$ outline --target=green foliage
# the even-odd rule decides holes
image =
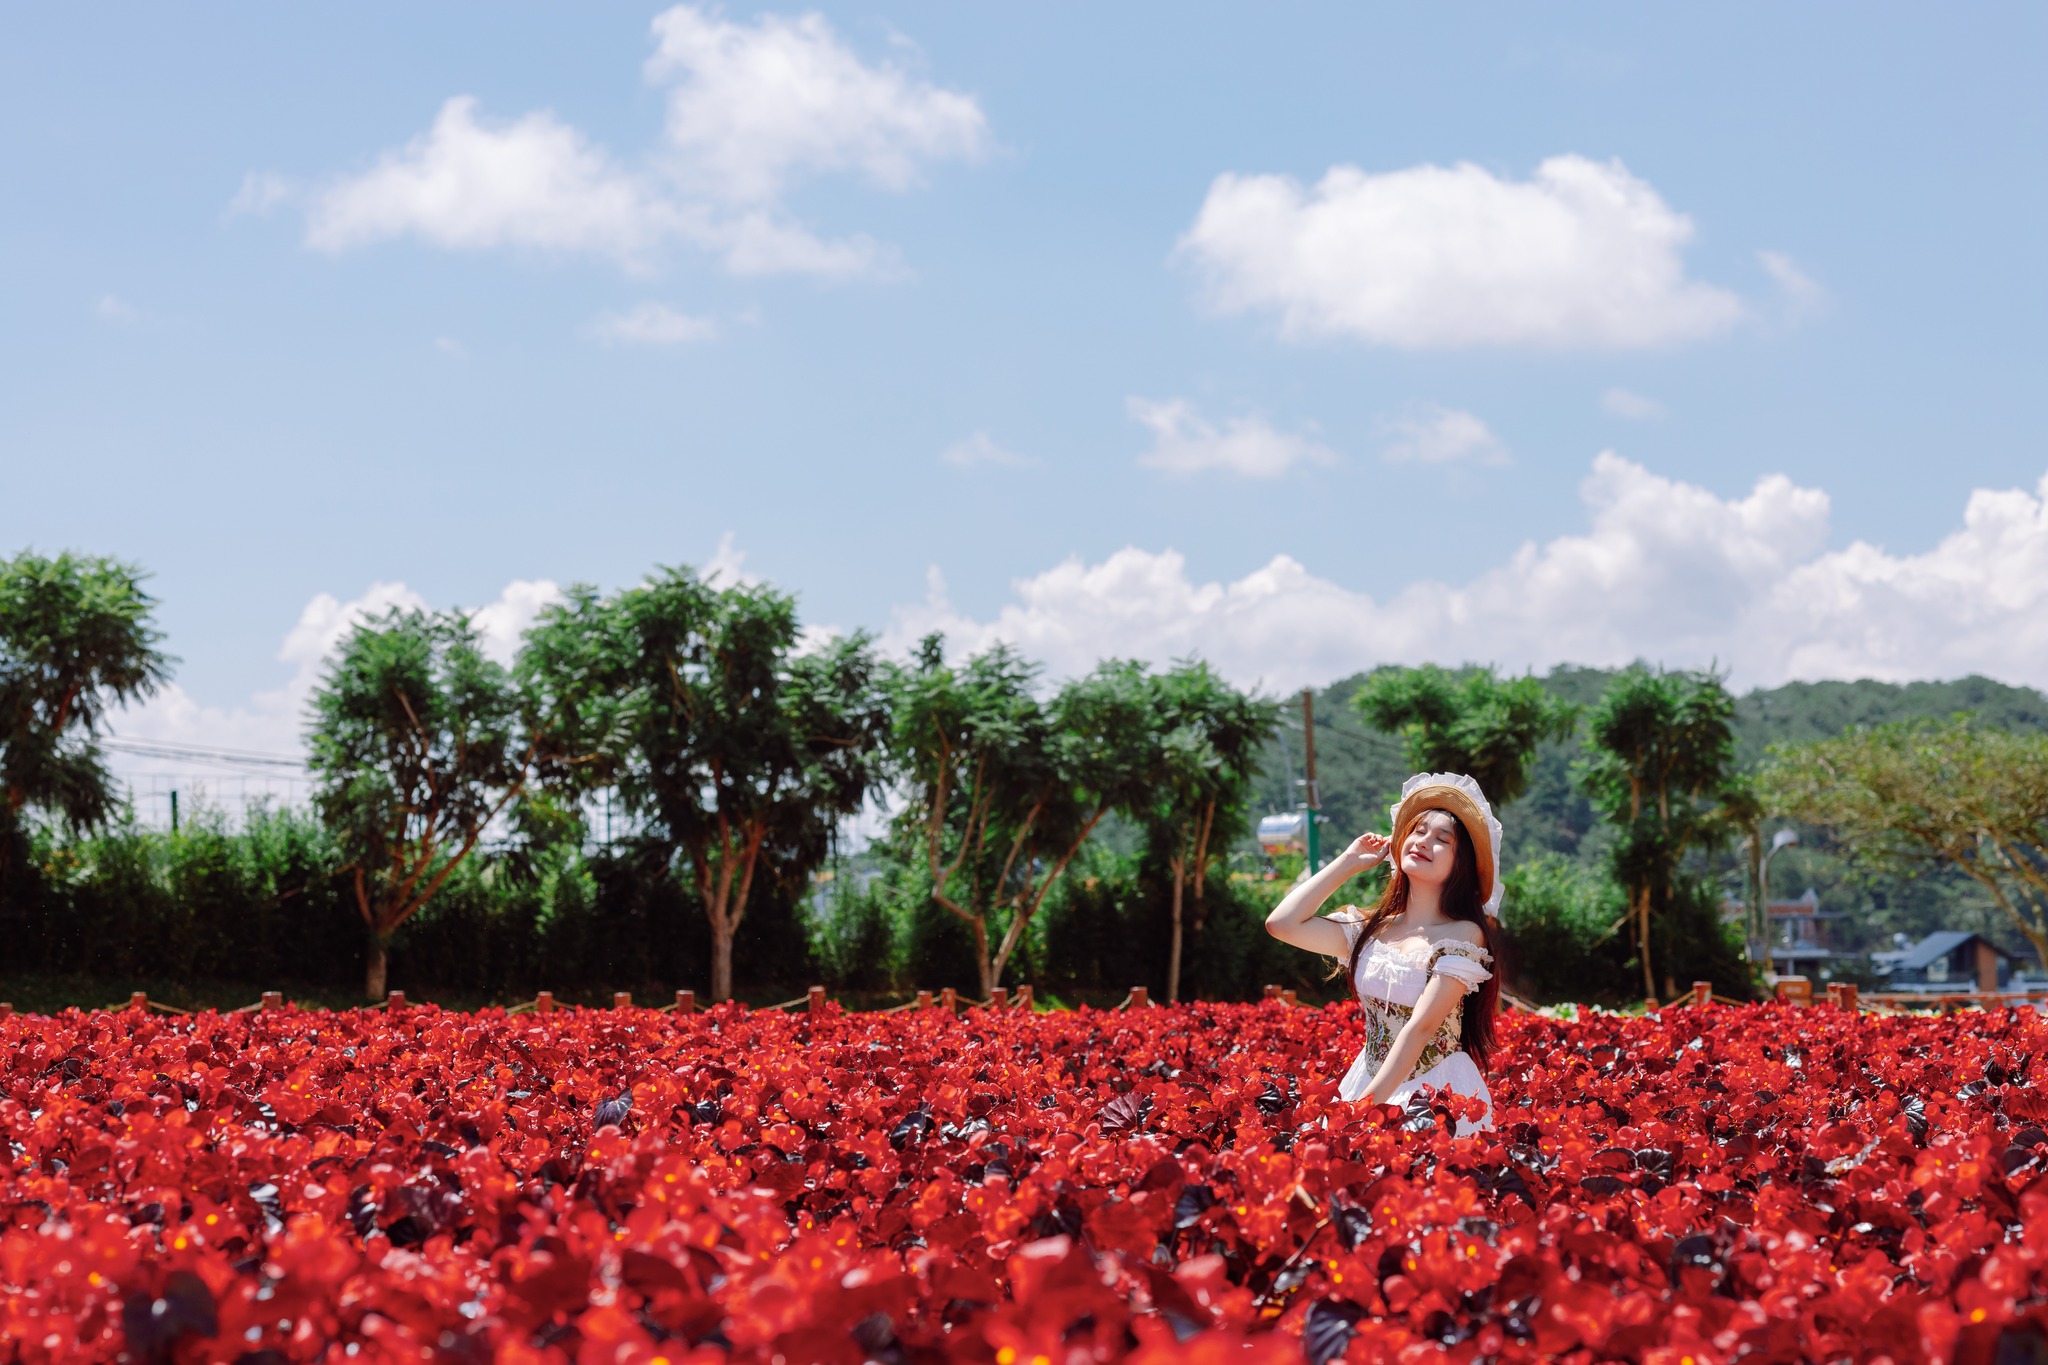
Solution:
[[[1236,691],[1197,661],[1158,673],[1120,659],[1049,691],[1026,660],[1001,647],[949,668],[934,637],[910,666],[883,665],[863,635],[802,649],[793,599],[761,585],[719,585],[677,568],[610,596],[580,586],[536,624],[513,672],[490,663],[461,615],[398,612],[353,631],[323,682],[311,723],[321,816],[256,808],[239,827],[199,810],[176,835],[140,829],[113,804],[96,737],[108,706],[146,696],[169,674],[136,569],[110,561],[24,555],[0,565],[0,931],[11,966],[85,980],[247,980],[320,989],[390,958],[406,987],[480,998],[702,985],[781,997],[816,979],[859,993],[1032,980],[1044,995],[1113,1000],[1138,983],[1170,996],[1250,997],[1271,980],[1314,996],[1342,991],[1317,960],[1273,941],[1261,925],[1281,885],[1220,874],[1261,863],[1246,835],[1253,807],[1292,808],[1301,749],[1270,701]],[[1319,696],[1322,799],[1336,840],[1381,824],[1389,795],[1417,767],[1471,772],[1495,798],[1506,828],[1510,985],[1538,996],[1619,999],[1701,978],[1742,994],[1746,967],[1718,901],[1748,875],[1725,847],[1739,833],[1753,851],[1771,808],[1800,820],[1803,839],[1773,864],[1774,885],[1815,885],[1855,938],[1947,927],[2048,931],[2047,697],[1976,678],[1941,684],[1801,683],[1731,700],[1713,677],[1635,667],[1502,680],[1490,669],[1388,668],[1337,683]],[[887,781],[903,798],[887,838],[817,880],[837,828]],[[1785,745],[1759,780],[1745,770],[1769,740]],[[608,815],[601,845],[588,826],[600,801]]]
[[[902,951],[901,912],[890,885],[878,876],[861,884],[840,882],[839,873],[827,893],[814,896],[809,904],[807,920],[810,947],[822,978],[846,990],[880,994],[898,989],[908,974]]]
[[[103,823],[113,809],[114,795],[97,738],[109,706],[150,697],[169,676],[173,660],[158,649],[162,637],[152,623],[154,600],[141,590],[142,570],[112,559],[61,554],[53,558],[26,552],[0,563],[0,886],[25,853],[26,814],[40,810],[78,830]]]
[[[612,788],[638,826],[634,841],[661,868],[680,852],[712,934],[711,995],[720,1000],[732,995],[734,945],[764,873],[793,901],[824,860],[836,822],[858,810],[880,777],[876,765],[889,717],[870,641],[860,634],[801,655],[794,599],[764,585],[711,585],[689,569],[675,567],[608,598],[580,584],[531,629],[519,665],[533,731],[542,738],[541,782],[570,801]]]
[[[971,942],[978,986],[983,995],[1002,979],[1027,930],[1068,865],[1108,815],[1137,808],[1158,769],[1152,755],[1154,714],[1152,689],[1142,664],[1113,660],[1062,687],[1049,704],[1033,692],[1036,670],[1002,644],[955,667],[946,664],[939,636],[924,640],[915,666],[896,670],[891,681],[890,766],[908,796],[893,825],[894,856],[922,867],[932,901],[958,920]]]
[[[1616,831],[1607,859],[1615,880],[1627,889],[1637,931],[1637,950],[1646,996],[1658,996],[1652,924],[1691,893],[1682,869],[1686,853],[1725,841],[1730,829],[1725,806],[1741,794],[1734,770],[1733,700],[1713,673],[1636,668],[1617,676],[1587,718],[1588,747],[1577,768],[1579,784]],[[1673,964],[1666,962],[1665,996],[1674,993]]]
[[[236,831],[218,810],[199,808],[175,835],[141,828],[126,818],[99,831],[67,838],[48,825],[36,831],[32,860],[33,882],[0,904],[0,930],[16,968],[68,974],[125,975],[136,979],[303,978],[305,968],[360,970],[362,933],[353,903],[332,870],[340,860],[324,825],[306,812],[255,806]]]
[[[2048,735],[2014,733],[1958,718],[1882,725],[1808,743],[1775,747],[1760,779],[1764,799],[1773,810],[1830,832],[1861,865],[1911,876],[1930,869],[1953,869],[1977,882],[2048,967]]]
[[[427,904],[472,851],[488,825],[524,788],[532,759],[518,728],[518,699],[509,672],[483,655],[474,629],[462,614],[393,610],[381,619],[353,627],[313,695],[308,736],[316,805],[334,836],[351,881],[358,910],[371,938],[365,990],[373,1000],[384,994],[386,949],[395,930]]]
[[[1629,988],[1640,970],[1628,930],[1630,915],[1627,893],[1605,871],[1549,853],[1508,869],[1502,919],[1509,943],[1506,958],[1509,988],[1540,1005],[1568,1001],[1619,1004],[1640,996]],[[1719,916],[1718,899],[1710,886],[1694,878],[1684,878],[1652,925],[1655,958],[1684,987],[1697,980],[1710,980],[1718,993],[1738,999],[1751,995],[1750,975],[1738,933]]]
[[[1539,1004],[1572,1001],[1613,1003],[1621,997],[1617,984],[1627,982],[1630,962],[1626,894],[1605,872],[1550,853],[1507,868],[1501,921],[1511,947],[1507,986]]]
[[[1664,999],[1672,998],[1696,981],[1710,981],[1716,993],[1736,999],[1751,999],[1756,991],[1754,970],[1746,960],[1740,920],[1723,916],[1719,892],[1709,880],[1690,874],[1683,876],[1660,916],[1653,923],[1653,959],[1675,989],[1666,992]]]
[[[1244,834],[1258,751],[1277,720],[1277,706],[1269,700],[1237,691],[1201,661],[1185,661],[1162,675],[1146,679],[1153,714],[1147,728],[1152,738],[1151,769],[1133,788],[1128,813],[1144,826],[1153,858],[1166,864],[1171,880],[1171,923],[1165,998],[1179,1000],[1186,927],[1183,902],[1190,881],[1194,897],[1193,922],[1198,935],[1206,925],[1209,865]]]
[[[0,939],[8,943],[7,967],[54,977],[126,982],[107,1000],[144,983],[237,982],[321,993],[361,987],[369,951],[349,877],[335,874],[341,855],[327,827],[311,812],[258,807],[235,829],[218,810],[201,808],[174,835],[120,820],[103,831],[68,839],[49,826],[36,832],[33,893],[0,900]],[[703,982],[711,959],[708,929],[685,884],[650,872],[636,857],[581,852],[572,845],[543,849],[518,876],[510,857],[472,857],[452,872],[435,898],[394,933],[389,946],[390,982],[425,998],[523,1000],[539,989],[603,1000],[615,988],[662,993]],[[784,998],[815,974],[793,900],[768,886],[735,941],[736,976],[760,999]]]
[[[1468,668],[1457,674],[1432,665],[1414,668],[1384,667],[1371,674],[1351,699],[1354,709],[1375,729],[1402,737],[1406,761],[1419,771],[1464,773],[1474,778],[1496,807],[1511,803],[1526,790],[1535,751],[1543,741],[1569,739],[1575,727],[1578,708],[1551,695],[1534,676],[1501,680],[1491,668]]]
[[[1157,949],[1170,933],[1170,873],[1156,858],[1091,860],[1087,875],[1070,877],[1046,906],[1042,944],[1032,965],[1033,980],[1062,998],[1115,1003],[1134,985],[1143,985],[1158,998],[1167,986],[1167,963]],[[1328,962],[1277,941],[1264,930],[1267,907],[1244,882],[1217,876],[1208,889],[1208,911],[1200,927],[1189,926],[1180,985],[1185,998],[1256,1000],[1266,984],[1282,984],[1312,1000],[1343,997],[1342,983],[1328,977]]]

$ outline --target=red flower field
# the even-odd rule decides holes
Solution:
[[[0,1021],[0,1125],[11,1148],[0,1232],[0,1359],[30,1361],[990,1362],[995,1365],[1368,1359],[2039,1360],[2048,1348],[2048,1107],[2038,1086],[2048,1027],[2027,1011],[1907,1019],[1782,1006],[1669,1010],[1650,1018],[1508,1016],[1494,1076],[1499,1131],[1456,1140],[1447,1109],[1357,1111],[1332,1095],[1359,1037],[1356,1010],[1271,1003],[1105,1011],[782,1015],[727,1007],[684,1018],[647,1011],[263,1013],[162,1018],[133,1011]]]

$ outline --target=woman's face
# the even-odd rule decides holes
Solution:
[[[1412,882],[1440,886],[1447,880],[1454,866],[1457,849],[1457,822],[1455,817],[1443,810],[1431,810],[1423,813],[1413,822],[1400,850],[1400,868]]]

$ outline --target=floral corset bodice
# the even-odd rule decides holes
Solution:
[[[1365,1049],[1375,1071],[1413,1014],[1413,1010],[1432,975],[1448,976],[1469,989],[1489,979],[1491,955],[1483,947],[1457,940],[1430,943],[1410,941],[1395,944],[1374,940],[1359,954],[1354,983],[1366,1025]],[[1425,1074],[1461,1048],[1462,1009],[1453,1009],[1421,1052],[1411,1077]],[[1339,913],[1330,917],[1344,927],[1348,949],[1356,946],[1363,920]]]

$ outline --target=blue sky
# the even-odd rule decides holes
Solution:
[[[1386,659],[1723,663],[1745,684],[1799,676],[1990,674],[2048,684],[2048,444],[2041,439],[2046,13],[2036,6],[927,6],[780,8],[502,5],[11,9],[0,45],[1,546],[117,553],[153,570],[180,691],[129,729],[216,743],[287,744],[308,672],[352,609],[386,600],[487,607],[505,639],[554,583],[625,584],[656,563],[717,563],[791,587],[819,625],[1018,641],[1062,673],[1109,652],[1204,653],[1269,688],[1318,681]]]

